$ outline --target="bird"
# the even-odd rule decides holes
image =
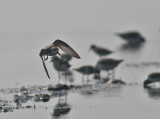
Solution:
[[[154,72],[150,74],[149,73],[147,80],[144,81],[144,87],[147,87],[149,84],[157,82],[160,82],[160,72]]]
[[[55,70],[57,70],[59,78],[58,83],[59,85],[60,77],[60,73],[58,72],[63,72],[67,72],[68,70],[71,66],[69,63],[64,61],[57,56],[52,56],[51,61],[49,61],[53,63],[53,68],[54,66]],[[66,83],[66,79],[67,77],[66,73],[65,74],[65,85]]]
[[[86,66],[82,66],[78,68],[72,69],[82,74],[82,84],[84,84],[84,76],[87,75],[87,79],[88,81],[89,79],[88,75],[89,76],[91,74],[99,74],[100,72],[100,70],[95,68],[94,66],[88,65],[84,65]]]
[[[45,62],[48,58],[48,56],[54,56],[58,54],[61,55],[59,52],[59,48],[60,49],[66,53],[76,58],[80,59],[80,57],[76,51],[66,43],[63,41],[58,39],[56,40],[51,44],[47,46],[42,49],[41,50],[39,54],[39,55],[41,59],[46,73],[49,79],[50,79],[50,77],[47,69],[45,65],[45,64],[44,60]],[[47,58],[44,57],[47,56]]]
[[[103,58],[105,59],[101,59],[97,62],[96,67],[97,69],[107,71],[109,77],[109,71],[112,70],[114,74],[114,69],[124,60],[120,60],[109,58]]]
[[[66,62],[69,62],[72,58],[72,56],[68,54],[62,54],[61,57],[62,60]]]
[[[128,44],[133,45],[138,45],[144,42],[145,40],[145,39],[139,32],[133,31],[128,31],[130,32],[122,33],[117,33],[115,34],[124,40],[128,42]]]
[[[93,44],[90,46],[90,50],[93,50],[95,54],[96,53],[98,56],[102,57],[100,56],[105,56],[110,54],[114,52],[112,51],[111,51],[105,48],[99,47]]]

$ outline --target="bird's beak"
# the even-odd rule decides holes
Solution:
[[[58,51],[57,54],[59,54],[61,57],[61,55]]]
[[[91,51],[91,48],[89,48],[88,51]]]
[[[42,57],[42,49],[39,54],[40,57]]]

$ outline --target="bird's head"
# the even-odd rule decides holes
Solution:
[[[42,48],[39,54],[40,58],[41,57],[46,54],[46,51],[43,49]]]
[[[61,59],[57,56],[54,56],[52,57],[50,62],[56,62],[60,60]]]
[[[145,38],[143,36],[141,39],[141,42],[145,42]]]
[[[58,54],[61,56],[60,52],[59,54],[59,50],[58,48],[52,48],[51,52],[54,54]]]
[[[93,49],[91,50],[94,50],[96,47],[96,45],[92,44],[94,45],[91,45],[89,50]]]

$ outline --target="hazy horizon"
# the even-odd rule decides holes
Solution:
[[[7,87],[14,86],[15,82],[19,82],[23,85],[28,84],[39,84],[52,83],[52,81],[48,80],[44,71],[42,65],[41,61],[39,57],[39,53],[40,49],[58,39],[64,40],[66,42],[70,45],[81,55],[82,59],[78,60],[74,59],[72,63],[73,67],[77,67],[82,64],[84,65],[88,63],[94,65],[98,57],[92,53],[87,51],[91,43],[95,43],[101,46],[103,46],[115,51],[118,52],[119,45],[125,43],[113,35],[117,32],[122,32],[130,30],[136,30],[142,33],[143,36],[147,38],[147,45],[154,40],[155,49],[160,49],[157,45],[160,32],[158,30],[160,26],[160,17],[156,14],[160,9],[158,0],[151,1],[139,0],[130,1],[126,0],[107,0],[87,0],[83,1],[75,0],[45,0],[47,1],[39,0],[29,0],[25,1],[19,0],[10,1],[12,0],[8,1],[0,1],[0,13],[1,17],[0,22],[0,36],[1,42],[0,46],[1,60],[1,65],[0,69],[1,73],[0,77],[1,79],[0,87]],[[52,66],[47,62],[47,66],[52,80],[57,79],[57,72],[53,70]],[[124,55],[118,54],[119,53],[111,55],[111,56],[122,59],[125,59]],[[147,50],[143,55],[144,55],[146,61],[150,60],[150,56],[146,57],[148,52]],[[93,61],[87,61],[90,57],[96,59]],[[156,55],[154,59],[156,61],[160,59]],[[140,57],[139,60],[143,60],[139,54]],[[130,59],[133,59],[131,55]]]

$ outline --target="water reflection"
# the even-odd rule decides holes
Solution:
[[[122,96],[123,88],[126,86],[120,85],[108,85],[107,87],[106,85],[106,89],[105,87],[103,91],[102,89],[102,94],[101,92],[102,96],[107,97],[121,97]]]
[[[160,88],[148,87],[145,89],[148,94],[149,97],[155,99],[160,99]]]
[[[67,102],[67,94],[64,98],[63,100],[60,96],[59,99],[58,104],[56,104],[53,110],[53,114],[52,115],[53,119],[56,118],[60,118],[62,116],[67,115],[70,111],[72,107],[71,108],[71,104],[70,106]]]
[[[121,45],[119,49],[122,51],[130,51],[134,52],[138,51],[143,48],[144,44],[132,45],[128,44],[124,44],[122,45]]]

